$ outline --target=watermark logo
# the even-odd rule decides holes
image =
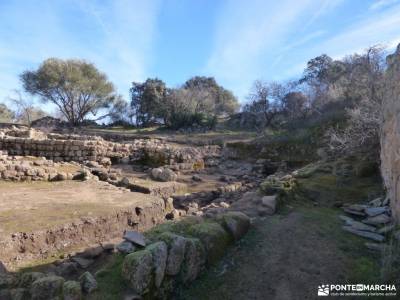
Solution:
[[[397,296],[397,291],[395,285],[385,284],[324,284],[318,286],[318,293],[317,291],[318,296],[375,296],[373,297],[380,296]]]
[[[330,289],[329,285],[322,285],[318,286],[318,296],[329,296]]]

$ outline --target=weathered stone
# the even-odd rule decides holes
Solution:
[[[216,220],[231,234],[234,239],[234,240],[238,240],[246,234],[249,229],[250,225],[250,219],[248,216],[241,212],[229,212],[217,216]]]
[[[102,254],[104,250],[101,246],[96,246],[98,247],[93,247],[85,249],[80,255],[81,256],[85,258],[94,258]]]
[[[144,237],[141,233],[134,231],[126,231],[123,237],[124,239],[133,243],[140,246],[145,247],[146,245],[146,243]]]
[[[82,291],[80,283],[76,281],[65,281],[63,285],[63,295],[64,299],[62,300],[81,300],[82,298]]]
[[[231,238],[228,233],[224,230],[222,226],[217,223],[211,222],[205,222],[190,226],[188,231],[191,235],[197,238],[202,242],[206,249],[207,253],[207,263],[212,264],[214,263],[223,256],[232,239]]]
[[[353,211],[357,211],[362,212],[369,207],[366,205],[358,204],[354,204],[347,207],[347,208]]]
[[[363,211],[355,210],[351,209],[347,207],[344,207],[343,210],[345,212],[353,215],[360,216],[365,216],[365,213]]]
[[[168,248],[165,242],[160,241],[152,244],[147,247],[146,249],[150,251],[152,255],[153,264],[154,272],[154,283],[157,289],[158,288],[159,288],[164,278],[167,261],[168,253]]]
[[[98,288],[97,282],[93,276],[90,272],[85,272],[79,277],[79,281],[83,292],[87,294],[89,294]]]
[[[363,223],[373,225],[378,225],[385,224],[391,222],[391,218],[387,215],[385,214],[381,214],[376,216],[365,218],[367,219],[362,220]]]
[[[163,169],[161,168],[153,168],[151,171],[151,176],[152,178],[157,180],[161,175],[163,171]]]
[[[26,272],[21,275],[18,286],[22,288],[27,288],[27,289],[31,288],[32,283],[41,278],[45,277],[45,274],[38,272]]]
[[[136,294],[142,295],[146,291],[150,284],[152,279],[152,274],[153,266],[152,255],[150,251],[146,250],[142,250],[127,255],[124,260],[122,267],[122,275],[124,279],[128,282],[129,287],[133,289]]]
[[[11,295],[10,289],[4,289],[6,288],[2,289],[0,287],[0,299],[8,300],[12,300]]]
[[[166,269],[165,273],[168,275],[177,275],[179,272],[184,258],[186,239],[178,235],[169,232],[165,232],[159,236],[160,240],[164,241],[168,246],[168,255]]]
[[[168,181],[175,181],[178,179],[178,175],[170,169],[168,168],[155,168],[151,170],[151,177],[156,180],[167,182]]]
[[[229,208],[230,206],[231,205],[227,203],[222,201],[222,202],[219,203],[220,206],[224,208]]]
[[[275,213],[276,207],[276,195],[271,195],[273,196],[265,196],[261,198],[261,205],[269,209],[271,213],[271,214]]]
[[[9,288],[13,287],[16,283],[16,280],[14,276],[9,274],[0,274],[0,290],[3,289]]]
[[[374,199],[370,201],[369,200],[369,205],[374,207],[378,207],[382,205],[382,198],[380,197],[375,199]]]
[[[57,266],[56,271],[57,275],[64,276],[68,276],[74,274],[76,274],[78,271],[78,267],[77,263],[73,262],[64,262]]]
[[[388,208],[386,207],[369,207],[364,210],[367,215],[371,217],[374,216],[384,213],[388,211]]]
[[[185,256],[182,267],[181,273],[181,277],[183,284],[191,282],[197,278],[203,269],[205,265],[206,259],[206,254],[205,249],[203,245],[199,239],[187,239],[186,242],[185,252]]]
[[[75,256],[75,257],[72,258],[72,261],[76,262],[81,268],[85,269],[89,267],[90,265],[94,263],[94,261],[93,259],[89,259]]]
[[[47,276],[37,280],[32,284],[31,291],[32,300],[42,300],[57,299],[61,299],[62,295],[62,290],[64,282],[64,278],[57,276]]]
[[[198,175],[193,175],[192,178],[193,182],[194,181],[200,182],[204,180]]]
[[[116,246],[112,243],[105,243],[107,244],[102,244],[101,247],[102,247],[104,251],[109,252],[110,252],[114,251],[115,247]]]
[[[381,242],[385,239],[384,236],[383,236],[379,234],[366,231],[359,230],[355,229],[350,226],[342,226],[342,227],[344,230],[359,236]]]
[[[10,292],[10,299],[15,300],[23,300],[30,299],[30,293],[28,289],[22,288],[18,288],[14,289],[11,289]],[[0,299],[2,299],[1,296]]]
[[[339,216],[341,219],[345,221],[346,225],[350,226],[354,229],[366,231],[375,232],[376,230],[377,229],[373,226],[368,225],[361,222],[356,221],[351,218],[344,216]]]
[[[117,249],[120,253],[127,254],[134,252],[136,249],[136,248],[131,242],[127,241],[124,241],[122,242],[116,246]]]

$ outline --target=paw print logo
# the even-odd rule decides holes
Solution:
[[[318,296],[328,296],[330,291],[329,286],[330,285],[321,285],[319,286],[318,287]]]

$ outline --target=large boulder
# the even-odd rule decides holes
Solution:
[[[194,238],[186,239],[185,255],[182,267],[181,274],[181,279],[184,284],[189,283],[196,279],[199,275],[205,266],[206,258],[206,252],[204,247],[200,240]]]
[[[37,300],[62,299],[62,292],[64,281],[63,277],[55,276],[47,276],[37,280],[32,284],[31,291],[32,300]]]
[[[124,279],[128,282],[129,287],[133,289],[134,292],[140,295],[144,294],[148,288],[152,280],[153,261],[151,252],[145,249],[145,250],[138,251],[127,255],[123,261],[122,270],[122,275]]]
[[[184,259],[186,239],[183,237],[169,232],[165,232],[160,235],[160,240],[164,241],[168,246],[168,256],[166,268],[166,275],[177,275],[181,268],[182,263]]]
[[[24,288],[31,288],[32,284],[32,283],[41,278],[45,277],[45,274],[38,272],[26,272],[21,275],[19,282],[19,287]]]
[[[20,288],[10,289],[10,298],[13,300],[23,300],[30,299],[30,294],[28,289]],[[1,296],[0,297],[0,299],[3,299]]]
[[[228,233],[221,225],[215,222],[209,222],[207,221],[202,223],[196,224],[192,226],[188,229],[188,233],[194,237],[198,238],[202,242],[206,249],[207,253],[207,263],[212,264],[214,263],[223,256],[232,239]]]
[[[151,177],[155,180],[166,182],[169,181],[175,181],[178,179],[178,175],[175,172],[168,168],[153,168],[151,171]]]
[[[91,273],[87,271],[88,272],[83,273],[79,278],[79,281],[83,292],[87,294],[89,294],[96,290],[98,286],[96,280]]]
[[[9,288],[13,287],[16,283],[16,279],[13,275],[9,274],[0,274],[0,290],[3,289]]]
[[[63,300],[81,300],[82,298],[82,292],[80,283],[76,281],[66,281],[63,286]]]
[[[247,232],[249,230],[250,224],[250,219],[248,216],[241,212],[230,212],[216,216],[216,220],[230,233],[234,240],[238,240],[244,236]]]
[[[153,261],[154,275],[154,281],[156,288],[159,288],[164,278],[167,261],[168,253],[168,248],[165,242],[162,241],[151,244],[146,249],[151,252]]]

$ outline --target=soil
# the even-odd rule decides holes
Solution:
[[[132,193],[128,191],[124,191],[106,183],[94,181],[64,181],[62,182],[38,182],[26,183],[0,182],[0,221],[1,225],[0,232],[0,236],[9,234],[15,232],[25,232],[51,228],[56,225],[66,224],[74,220],[84,217],[93,217],[110,213],[110,211],[116,211],[122,208],[131,206],[136,203],[155,200],[152,196],[140,193]]]

